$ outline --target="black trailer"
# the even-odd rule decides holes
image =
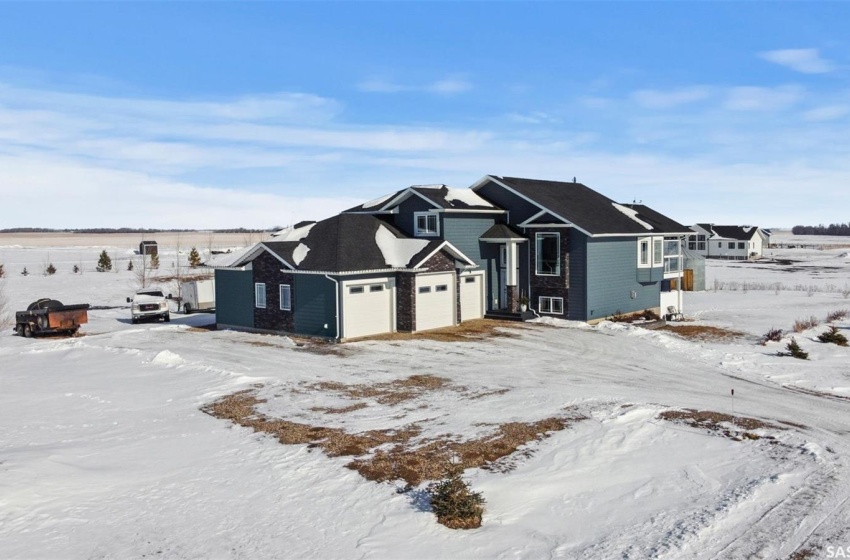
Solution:
[[[38,334],[46,334],[61,333],[72,334],[76,333],[80,326],[88,322],[87,314],[90,304],[63,305],[60,301],[47,298],[43,298],[29,305],[26,311],[16,312],[16,333],[21,336],[28,337]]]

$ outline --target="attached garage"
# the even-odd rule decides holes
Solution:
[[[461,321],[465,321],[469,320],[482,318],[484,314],[484,274],[476,273],[478,274],[463,274],[460,278],[460,293]]]
[[[391,278],[378,278],[380,279],[362,280],[341,282],[343,326],[342,338],[354,338],[386,333],[394,331],[394,303],[395,281]]]
[[[426,274],[417,275],[415,285],[416,307],[416,330],[419,331],[450,326],[454,326],[456,316],[455,275],[452,271],[447,273]]]

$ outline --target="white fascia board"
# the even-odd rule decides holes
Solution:
[[[518,227],[526,227],[530,224],[529,223],[546,213],[546,210],[542,210],[530,217],[526,220],[518,225]]]
[[[590,236],[590,234],[578,228],[573,224],[555,223],[541,223],[539,224],[533,224],[521,225],[518,227],[529,228],[576,228]]]
[[[244,263],[252,261],[263,251],[267,252],[282,263],[291,270],[295,268],[271,250],[263,243],[258,243],[251,251],[246,254],[238,261],[229,267],[225,267],[227,268],[240,269],[237,267],[244,267]]]
[[[504,214],[508,211],[501,209],[474,209],[444,208],[439,209],[434,212],[443,213],[491,213]]]
[[[442,250],[446,250],[457,258],[466,262],[469,266],[477,267],[478,265],[462,252],[447,241],[444,241],[439,245],[419,262],[413,267],[417,269],[421,268],[423,264],[435,254]]]
[[[424,272],[428,270],[424,268],[416,268],[412,269],[406,268],[387,268],[383,269],[362,270],[350,271],[327,271],[305,270],[293,270],[281,269],[281,272],[305,275],[321,275],[344,276],[367,274],[382,274],[400,272]]]
[[[516,243],[526,242],[529,240],[526,238],[490,238],[486,239],[481,239],[480,242],[491,243],[507,243],[511,242]]]
[[[260,246],[278,260],[291,270],[295,270],[295,267],[287,262],[287,261],[279,256],[268,248],[264,243],[260,243]]]
[[[391,207],[396,206],[408,198],[413,195],[417,195],[435,208],[441,208],[441,207],[411,187],[408,188],[389,200],[385,205],[380,208],[381,211],[384,211]]]

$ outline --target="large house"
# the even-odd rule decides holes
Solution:
[[[754,226],[718,225],[706,223],[701,223],[691,226],[692,231],[688,237],[688,249],[707,258],[740,260],[761,258],[765,247],[769,245],[770,231]]]
[[[660,312],[670,306],[681,308],[682,241],[691,230],[643,205],[619,204],[581,183],[534,180],[487,175],[467,190],[438,185],[408,187],[316,223],[303,223],[278,233],[274,240],[258,244],[216,272],[217,321],[220,327],[321,336],[341,340],[396,331],[412,332],[453,325],[486,315],[517,316],[527,304],[529,314],[591,322],[615,315],[651,309]]]

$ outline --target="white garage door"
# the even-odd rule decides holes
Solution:
[[[453,326],[455,322],[455,276],[453,272],[429,275],[417,275],[416,280],[416,330],[418,331],[449,326]]]
[[[356,283],[343,282],[343,338],[353,338],[385,333],[393,331],[393,297],[394,279],[382,279],[382,281],[375,281],[368,283],[360,281]]]
[[[478,274],[474,275],[468,275],[460,277],[460,293],[461,321],[465,321],[473,319],[478,319],[483,317],[483,275]]]

